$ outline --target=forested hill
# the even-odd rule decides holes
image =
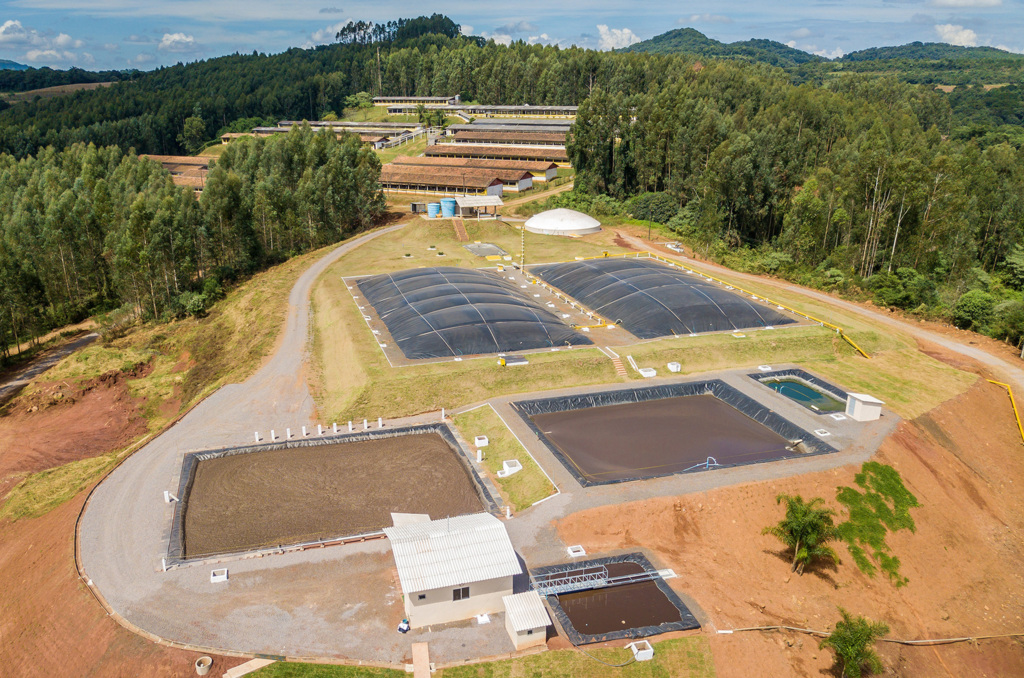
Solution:
[[[673,30],[627,47],[621,51],[661,54],[675,54],[682,53],[705,57],[732,58],[784,67],[816,61],[823,61],[821,57],[796,49],[775,41],[764,39],[755,39],[730,43],[724,43],[706,36],[695,29],[687,27]]]
[[[4,69],[0,64],[0,92],[21,92],[50,87],[85,83],[112,82],[126,80],[137,76],[141,73],[136,70],[89,71],[77,68],[73,68],[66,70],[56,70],[48,67],[34,68],[27,67],[15,69]]]
[[[933,60],[954,59],[959,60],[1002,59],[1024,63],[1024,55],[1017,54],[991,47],[964,47],[941,43],[931,43],[913,42],[902,46],[878,47],[855,51],[841,57],[840,61],[850,62],[900,59],[917,60]]]
[[[29,67],[23,64],[8,60],[0,59],[0,70],[8,70],[21,71],[29,69]]]

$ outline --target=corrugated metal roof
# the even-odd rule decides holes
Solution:
[[[505,205],[500,196],[486,195],[488,196],[454,196],[456,202],[459,207],[467,207],[474,208],[491,206],[498,207]]]
[[[507,617],[511,625],[516,632],[541,628],[551,624],[550,616],[538,592],[534,591],[528,591],[517,594],[504,596],[503,600]]]
[[[481,513],[383,529],[391,543],[403,591],[407,594],[441,588],[459,586],[481,581],[520,574],[522,570],[503,524],[491,514]]]

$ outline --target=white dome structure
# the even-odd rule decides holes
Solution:
[[[532,217],[525,222],[526,230],[533,233],[548,235],[579,236],[599,232],[601,228],[600,222],[588,215],[572,210],[564,208],[559,208],[540,213]]]

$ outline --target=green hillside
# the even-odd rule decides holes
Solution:
[[[697,30],[688,27],[670,31],[630,46],[620,51],[660,54],[676,54],[683,53],[706,57],[741,59],[746,61],[766,63],[781,67],[793,66],[810,62],[823,61],[821,57],[796,49],[775,41],[764,39],[754,39],[729,43],[724,43],[706,36]]]
[[[964,47],[941,43],[931,43],[913,42],[906,45],[870,48],[849,53],[843,56],[839,61],[852,62],[900,59],[917,60],[941,60],[948,59],[963,60],[1002,59],[1024,63],[1024,55],[1016,54],[992,47]]]
[[[29,67],[23,64],[8,60],[0,59],[0,70],[16,70],[18,71],[27,70]]]

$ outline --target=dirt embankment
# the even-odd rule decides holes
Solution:
[[[95,457],[125,447],[148,429],[142,414],[140,401],[128,392],[127,379],[143,373],[126,374],[116,370],[86,381],[42,382],[31,392],[13,401],[0,412],[0,494],[1,498],[26,474],[53,468],[73,461]]]
[[[972,389],[912,422],[904,422],[882,446],[875,459],[897,469],[922,506],[911,511],[918,529],[889,535],[888,542],[910,583],[897,589],[882,574],[871,578],[859,571],[843,545],[838,550],[843,563],[834,570],[821,569],[794,576],[778,541],[759,532],[783,516],[774,496],[784,493],[824,497],[833,507],[837,485],[853,486],[854,467],[791,478],[719,489],[706,493],[589,510],[568,517],[557,525],[563,542],[583,545],[590,553],[644,547],[681,576],[671,583],[694,598],[709,616],[713,630],[778,624],[827,629],[837,620],[837,605],[889,624],[892,638],[920,638],[1024,632],[1024,452],[1005,391],[980,380]],[[781,675],[820,676],[831,666],[831,653],[819,650],[815,638],[797,634],[750,632],[710,637],[719,676]],[[906,676],[991,676],[1024,675],[1024,643],[1014,640],[990,640],[930,648],[880,644],[878,648],[889,671]]]
[[[0,579],[4,584],[0,604],[0,674],[26,678],[147,676],[154,677],[195,675],[192,665],[199,653],[173,649],[155,644],[126,630],[110,619],[79,579],[74,566],[72,537],[76,518],[87,494],[82,494],[40,518],[0,524]],[[216,657],[211,675],[219,675],[245,659]]]

